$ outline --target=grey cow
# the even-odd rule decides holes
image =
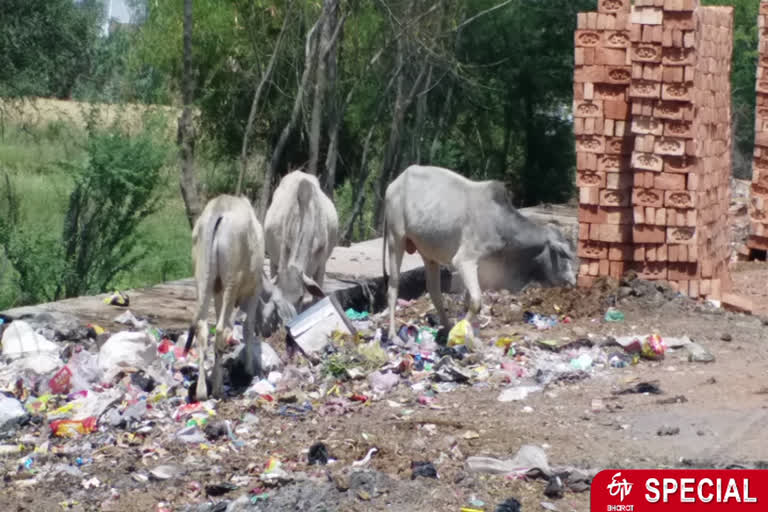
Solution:
[[[503,183],[496,181],[472,181],[452,171],[439,167],[412,165],[405,169],[385,190],[384,257],[389,246],[389,279],[384,265],[384,277],[388,279],[389,337],[394,337],[396,332],[395,313],[400,271],[404,251],[411,253],[418,251],[424,260],[427,288],[442,324],[448,326],[448,319],[443,306],[440,285],[439,264],[453,265],[460,275],[470,298],[467,320],[471,322],[481,309],[481,287],[516,289],[531,281],[553,286],[576,283],[575,260],[572,248],[560,231],[549,226],[541,227],[526,218],[512,206]]]
[[[316,177],[300,171],[293,171],[283,178],[275,191],[269,208],[265,217],[265,230],[266,252],[269,256],[272,277],[285,300],[300,309],[305,289],[315,296],[323,296],[322,288],[324,280],[326,263],[338,239],[338,216],[332,201],[324,194]]]

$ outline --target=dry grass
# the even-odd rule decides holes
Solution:
[[[182,109],[167,106],[124,103],[120,104],[92,103],[44,98],[24,98],[20,99],[0,99],[0,122],[36,128],[43,127],[53,122],[58,122],[82,129],[84,128],[89,118],[93,118],[98,126],[107,126],[119,119],[131,133],[142,128],[145,114],[152,113],[159,113],[163,115],[167,123],[168,137],[175,137],[177,121]]]

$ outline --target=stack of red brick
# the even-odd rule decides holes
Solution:
[[[630,188],[633,182],[628,160],[631,151],[628,90],[631,80],[629,19],[630,15],[630,0],[599,0],[597,12],[579,13],[575,42],[574,106],[573,110],[577,160],[577,181],[580,193],[579,222],[579,256],[581,260],[580,280],[582,284],[599,275],[621,276],[625,270],[624,263],[631,255],[631,227]]]
[[[583,71],[586,65],[579,62],[579,38],[591,27],[581,25],[602,8],[620,6],[623,13],[631,13],[625,29],[629,34],[624,70],[629,72],[628,86],[622,99],[628,109],[623,118],[624,132],[605,139],[601,147],[579,123],[580,112],[600,112],[600,106],[585,108],[586,97],[575,105],[574,117],[580,193],[580,283],[589,286],[596,276],[607,275],[618,277],[626,270],[633,269],[643,278],[667,280],[688,296],[719,298],[728,281],[727,221],[730,168],[730,64],[732,41],[732,9],[717,7],[699,7],[697,0],[637,0],[631,8],[627,0],[602,0],[596,12],[580,16],[577,37],[575,81],[577,93],[582,81],[584,91],[598,87],[583,79],[593,77]],[[589,184],[585,178],[591,161],[586,157],[592,148],[604,151],[602,158],[611,156],[616,176],[610,183],[604,166],[597,169],[597,177]],[[617,155],[609,155],[609,148],[617,150]],[[607,118],[607,110],[603,102],[602,113]]]
[[[768,1],[761,0],[758,19],[759,41],[759,55],[756,85],[757,96],[756,100],[755,143],[753,165],[753,175],[750,196],[750,236],[746,246],[750,249],[760,251],[768,251]]]

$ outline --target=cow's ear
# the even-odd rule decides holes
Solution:
[[[324,298],[325,294],[317,283],[312,279],[304,273],[302,275],[304,285],[307,290],[312,295],[318,298]]]

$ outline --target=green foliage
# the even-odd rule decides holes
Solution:
[[[52,96],[63,98],[70,97],[79,77],[88,70],[89,60],[93,57],[95,43],[98,37],[101,3],[96,0],[86,0],[76,3],[72,0],[4,0],[0,7],[0,90],[0,96]]]
[[[161,178],[161,170],[168,156],[168,147],[155,141],[163,126],[159,121],[150,121],[147,128],[137,135],[131,137],[115,126],[103,132],[90,129],[85,147],[86,161],[65,165],[74,177],[75,186],[70,196],[63,229],[64,256],[68,267],[61,286],[64,297],[69,297],[104,290],[116,274],[132,266],[146,254],[133,252],[139,224],[157,209],[157,194]]]
[[[120,273],[129,270],[146,256],[149,250],[141,236],[140,224],[161,206],[159,200],[164,178],[162,171],[169,155],[169,148],[160,135],[164,127],[162,119],[150,118],[144,122],[145,128],[135,135],[123,131],[119,118],[107,129],[88,127],[80,158],[58,164],[73,182],[63,214],[63,225],[58,235],[50,227],[27,223],[21,214],[23,199],[16,192],[7,175],[3,192],[7,205],[0,226],[0,244],[15,273],[15,283],[20,293],[15,302],[20,303],[36,302],[105,291]],[[48,216],[56,213],[49,204]],[[174,269],[167,266],[161,270],[167,273]]]
[[[752,171],[752,155],[754,144],[755,88],[758,52],[758,36],[757,19],[759,7],[759,0],[703,0],[702,5],[729,5],[734,7],[734,44],[732,56],[732,70],[731,75],[734,141],[733,148],[733,174],[738,178],[750,178]]]

